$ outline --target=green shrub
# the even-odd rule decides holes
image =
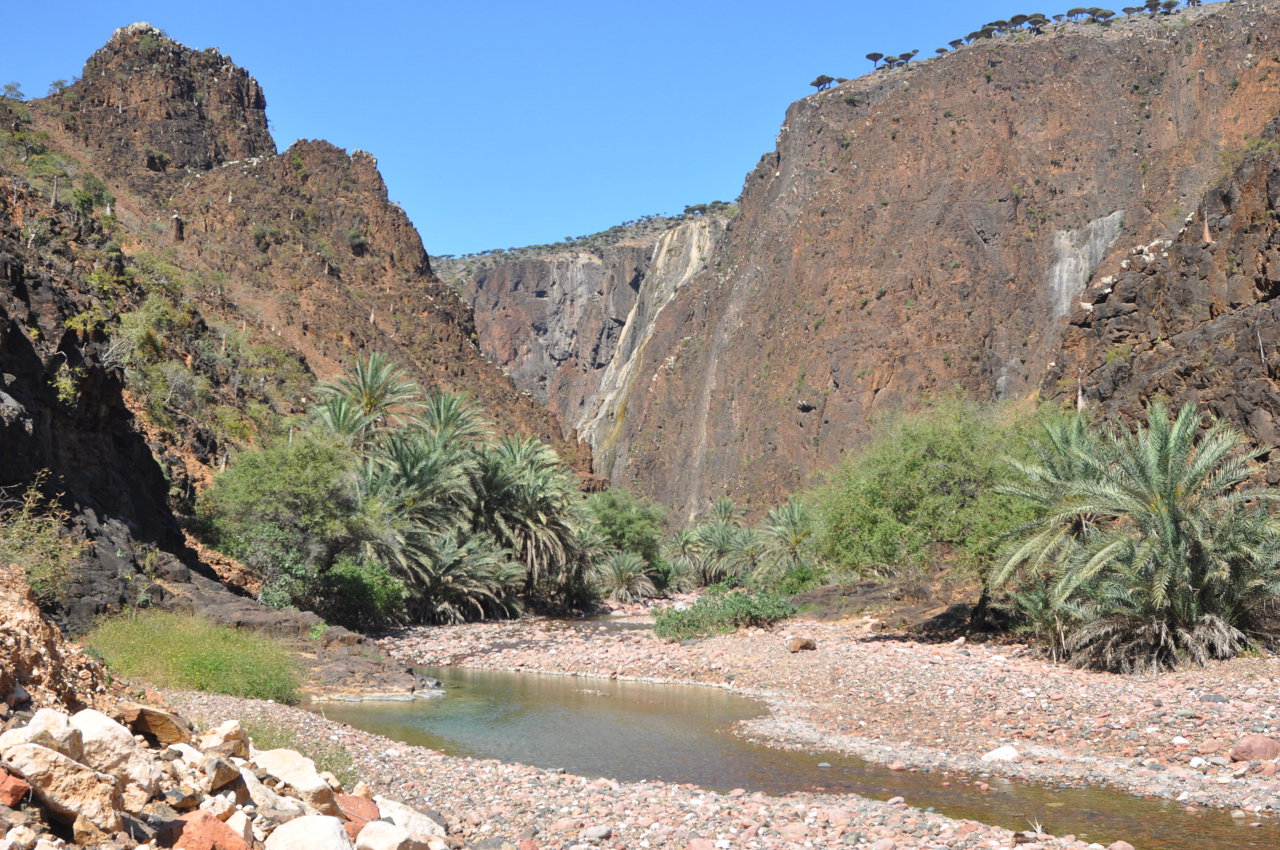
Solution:
[[[345,557],[317,580],[318,592],[312,609],[328,622],[359,631],[382,630],[401,622],[405,615],[407,592],[405,585],[382,565],[358,561]]]
[[[811,497],[817,519],[817,549],[831,564],[861,573],[898,573],[924,567],[933,558],[946,554],[978,573],[990,559],[1000,537],[1029,517],[1031,509],[1015,497],[997,491],[1009,472],[1008,458],[1028,458],[1036,415],[1009,407],[984,406],[951,399],[882,424],[863,448],[849,457]]]
[[[800,563],[787,570],[777,581],[773,589],[779,595],[790,597],[821,585],[827,576],[826,570],[810,563]]]
[[[618,551],[635,553],[644,560],[651,574],[662,569],[661,545],[665,512],[662,507],[638,498],[625,489],[611,488],[589,496],[587,503],[596,531],[610,548]]]
[[[784,597],[764,591],[751,591],[739,588],[730,589],[721,584],[708,588],[708,593],[702,597],[690,608],[683,611],[668,609],[659,613],[654,624],[654,633],[663,639],[678,640],[731,632],[746,627],[766,627],[793,616],[797,609]]]
[[[259,635],[215,624],[198,616],[151,610],[103,621],[83,641],[123,677],[146,680],[155,686],[195,690],[290,703],[297,703],[299,679],[289,650],[281,644]]]
[[[89,543],[74,537],[67,529],[71,520],[69,512],[58,506],[55,500],[47,498],[40,492],[48,474],[43,473],[19,495],[11,497],[0,491],[0,566],[17,566],[23,570],[38,602],[43,604],[66,598],[73,572]]]

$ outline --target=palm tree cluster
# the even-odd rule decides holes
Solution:
[[[667,541],[666,554],[678,584],[709,586],[725,582],[740,584],[746,582],[777,586],[785,577],[803,572],[816,578],[821,574],[809,554],[812,522],[806,503],[793,499],[772,509],[758,527],[753,528],[743,525],[743,513],[729,498],[721,498],[714,503],[708,515],[696,526],[679,530]]]
[[[352,561],[388,572],[405,585],[407,618],[422,622],[448,622],[510,614],[525,600],[571,604],[586,595],[588,567],[597,550],[575,478],[550,447],[531,437],[495,436],[479,405],[465,397],[441,392],[426,394],[381,353],[359,358],[348,374],[319,388],[304,431],[289,442],[294,450],[309,441],[328,447],[318,456],[331,462],[317,476],[310,512],[278,508],[296,501],[288,480],[248,490],[249,496],[235,497],[247,471],[269,476],[271,465],[255,465],[254,453],[243,454],[211,491],[212,523],[232,555],[263,550],[268,571],[281,559],[296,558],[302,563],[287,576],[299,586],[280,601],[299,605],[313,598],[335,566]],[[318,465],[305,458],[294,466],[313,471]]]
[[[988,582],[993,591],[1007,591],[1010,606],[1026,629],[1044,640],[1056,657],[1066,657],[1083,666],[1121,672],[1150,671],[1234,656],[1245,648],[1268,640],[1266,626],[1280,596],[1280,525],[1272,510],[1276,492],[1246,485],[1266,449],[1241,451],[1242,437],[1222,422],[1204,419],[1188,404],[1173,418],[1161,403],[1151,404],[1146,423],[1133,430],[1091,430],[1081,418],[1046,423],[1044,441],[1031,462],[1015,463],[1020,481],[1004,489],[1035,506],[1035,517],[1014,531]]]

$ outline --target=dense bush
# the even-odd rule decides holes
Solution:
[[[625,489],[611,488],[603,492],[590,495],[587,502],[596,532],[607,546],[616,551],[634,553],[643,559],[651,576],[662,572],[664,567],[661,555],[662,529],[666,514],[662,507],[638,498]]]
[[[573,475],[550,448],[534,438],[494,438],[479,406],[466,398],[444,393],[425,394],[386,358],[376,354],[358,359],[346,376],[318,388],[307,421],[288,436],[240,454],[202,499],[200,517],[212,545],[244,561],[264,579],[262,599],[269,604],[303,606],[344,624],[377,629],[405,618],[423,622],[452,622],[515,613],[525,600],[562,605],[580,603],[590,595],[589,566],[601,553]]]
[[[1009,592],[1009,603],[1026,628],[1044,640],[1054,653],[1090,667],[1123,672],[1156,670],[1230,656],[1263,639],[1263,620],[1276,612],[1280,591],[1280,524],[1271,508],[1280,493],[1245,486],[1264,450],[1240,451],[1242,437],[1219,421],[1204,422],[1189,404],[1172,419],[1163,404],[1151,404],[1146,424],[1131,432],[1117,427],[1090,430],[1081,418],[1047,425],[1044,443],[1033,460],[1018,464],[1018,474],[1006,491],[1034,510],[1033,518],[1014,530],[990,579],[991,588]]]
[[[766,627],[791,617],[796,613],[796,608],[784,597],[772,593],[718,585],[713,587],[691,607],[685,610],[666,609],[658,614],[654,627],[655,635],[665,639],[679,640],[730,632],[751,626]]]
[[[105,621],[84,638],[84,642],[105,660],[109,667],[126,677],[143,679],[157,686],[195,690],[290,703],[297,703],[299,678],[288,649],[262,636],[215,624],[200,617],[156,610],[149,610]]]
[[[1009,473],[1008,457],[1028,458],[1035,415],[1009,407],[989,407],[961,401],[943,401],[920,412],[883,422],[863,448],[846,459],[811,497],[816,516],[817,550],[832,564],[861,574],[896,573],[921,568],[938,556],[949,555],[978,572],[989,561],[1001,535],[1028,519],[1031,510],[1022,500],[997,490]]]

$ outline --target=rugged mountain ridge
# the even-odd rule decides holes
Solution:
[[[517,384],[530,390],[564,422],[567,436],[575,432],[596,451],[607,451],[616,411],[615,400],[632,377],[631,372],[654,320],[678,289],[703,268],[724,231],[729,214],[718,211],[663,221],[661,227],[637,228],[610,240],[587,236],[584,241],[602,243],[588,249],[574,245],[554,246],[511,261],[500,255],[456,264],[451,270],[476,317],[476,325],[484,354],[503,368]],[[595,468],[608,478],[611,465],[606,459]]]
[[[469,309],[434,273],[420,239],[401,209],[391,204],[372,155],[303,141],[278,156],[266,126],[265,99],[256,81],[215,50],[196,51],[176,43],[148,24],[123,27],[90,59],[80,80],[47,98],[22,103],[0,98],[0,357],[0,486],[24,486],[48,469],[48,495],[58,497],[93,548],[58,609],[59,623],[76,632],[100,615],[148,600],[173,607],[198,608],[220,620],[303,637],[319,622],[314,616],[271,613],[222,586],[214,572],[187,546],[173,509],[190,510],[197,483],[272,420],[303,410],[312,383],[333,376],[361,351],[386,351],[427,386],[472,393],[505,430],[534,434],[552,442],[582,470],[589,465],[552,416],[480,356]],[[355,638],[339,628],[323,642],[338,649]]]
[[[1096,24],[1071,23],[979,41],[933,60],[867,75],[796,102],[788,111],[776,146],[747,177],[739,209],[711,259],[653,320],[629,381],[608,406],[613,423],[607,446],[593,433],[599,469],[692,516],[725,493],[759,506],[793,489],[856,445],[873,418],[957,387],[977,398],[1076,397],[1076,359],[1098,360],[1113,345],[1066,329],[1089,282],[1115,275],[1133,247],[1175,235],[1232,158],[1255,142],[1280,112],[1277,3],[1253,0]],[[488,313],[499,310],[476,301],[483,346]],[[1278,394],[1269,386],[1254,395],[1270,411]],[[1080,388],[1085,399],[1106,395],[1099,384]],[[1269,351],[1274,325],[1257,329]],[[1254,415],[1226,410],[1244,425]]]

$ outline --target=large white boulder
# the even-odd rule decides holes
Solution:
[[[0,753],[12,746],[23,743],[37,744],[60,753],[76,761],[81,761],[83,745],[80,731],[73,726],[65,713],[47,708],[42,708],[37,711],[27,725],[9,730],[0,735]]]
[[[431,837],[443,837],[446,833],[444,826],[426,815],[404,804],[382,796],[375,796],[374,801],[377,805],[384,819],[406,829],[413,840],[426,844]]]
[[[52,811],[71,822],[80,814],[103,832],[113,833],[121,829],[119,783],[115,777],[95,771],[61,753],[37,744],[24,743],[9,747],[0,752],[0,756],[30,784],[37,798]]]
[[[354,846],[339,818],[325,815],[308,815],[290,821],[278,827],[266,838],[265,845],[266,850],[354,850]]]
[[[291,749],[275,749],[256,753],[252,761],[275,779],[292,789],[296,796],[321,814],[336,816],[340,814],[332,788],[319,774],[312,760]]]
[[[92,709],[85,709],[72,716],[69,723],[81,733],[83,744],[83,763],[97,771],[115,776],[122,784],[124,805],[127,811],[138,812],[155,793],[163,776],[146,749],[140,746],[127,728],[104,714]]]

